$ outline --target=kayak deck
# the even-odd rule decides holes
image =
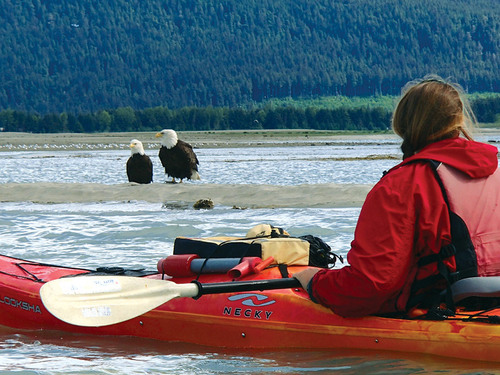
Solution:
[[[133,336],[168,341],[177,341],[210,346],[239,348],[322,349],[337,348],[370,349],[432,354],[442,356],[487,361],[500,361],[497,354],[500,344],[500,325],[466,320],[473,313],[441,321],[402,319],[372,316],[361,318],[342,318],[323,306],[313,303],[302,288],[203,295],[200,299],[186,298],[176,298],[144,314],[121,323],[99,327],[84,327],[72,325],[59,320],[47,311],[41,300],[39,290],[45,282],[63,277],[82,275],[92,272],[86,269],[63,267],[32,262],[0,255],[0,324],[11,328],[34,330],[53,330],[95,335]],[[274,266],[245,279],[276,279],[282,277],[278,269]],[[208,274],[200,276],[199,281],[203,283],[223,282],[232,281],[224,274]],[[500,310],[495,310],[482,314],[487,319],[500,315]],[[169,279],[178,283],[192,282],[192,278]],[[143,277],[161,279],[162,274],[154,273]],[[304,267],[289,267],[290,274],[296,272]]]

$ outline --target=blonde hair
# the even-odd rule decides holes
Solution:
[[[472,141],[471,129],[476,123],[475,117],[461,87],[457,84],[449,83],[436,76],[427,76],[422,80],[409,82],[403,89],[401,98],[392,117],[392,130],[403,139],[401,147],[403,154],[403,158],[409,157],[431,143],[448,138],[457,137],[461,135]]]

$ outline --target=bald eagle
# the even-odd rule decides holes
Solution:
[[[145,154],[143,146],[141,142],[135,139],[133,139],[130,144],[131,151],[131,155],[126,164],[127,174],[129,182],[134,182],[143,184],[147,184],[152,182],[153,178],[153,167],[151,159]]]
[[[165,174],[171,177],[174,184],[177,177],[181,183],[184,178],[195,180],[200,180],[200,177],[198,173],[198,166],[199,162],[195,153],[191,145],[179,139],[176,132],[170,129],[165,129],[156,134],[156,138],[161,138],[161,147],[159,153],[159,157],[162,164],[165,169]]]

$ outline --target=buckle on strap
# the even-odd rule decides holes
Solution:
[[[439,253],[434,254],[423,257],[418,261],[418,265],[421,267],[427,265],[431,263],[440,261],[456,254],[457,252],[456,248],[453,243],[451,243],[441,248]]]

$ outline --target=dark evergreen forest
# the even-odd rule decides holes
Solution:
[[[93,131],[92,126],[78,120],[85,116],[110,116],[116,123],[101,118],[110,130],[132,110],[136,124],[126,124],[123,129],[153,126],[143,119],[160,106],[166,116],[194,115],[199,107],[214,107],[204,115],[215,113],[238,114],[238,108],[248,108],[271,98],[305,98],[340,94],[350,96],[395,95],[408,80],[430,73],[452,78],[464,86],[468,92],[500,92],[500,0],[147,0],[3,0],[0,13],[0,110],[10,110],[3,115],[61,119],[67,128],[81,126],[84,131]],[[264,120],[251,111],[250,127]],[[217,126],[225,127],[232,122],[226,119]],[[308,118],[305,109],[299,118]],[[269,112],[277,116],[278,109]]]
[[[388,130],[391,125],[391,111],[383,107],[354,107],[342,106],[338,108],[322,108],[315,106],[302,107],[290,104],[284,107],[267,105],[261,108],[251,109],[220,107],[185,107],[178,109],[169,109],[165,107],[158,107],[136,110],[130,107],[122,107],[108,111],[104,110],[76,115],[70,113],[37,115],[22,111],[8,110],[0,111],[0,131],[46,133],[69,132],[83,133],[133,131],[157,131],[163,128],[172,128],[179,131],[211,130],[262,129],[307,129],[330,130],[371,130],[375,131]],[[480,122],[494,123],[500,121],[500,95],[490,95],[472,101],[472,108]]]

